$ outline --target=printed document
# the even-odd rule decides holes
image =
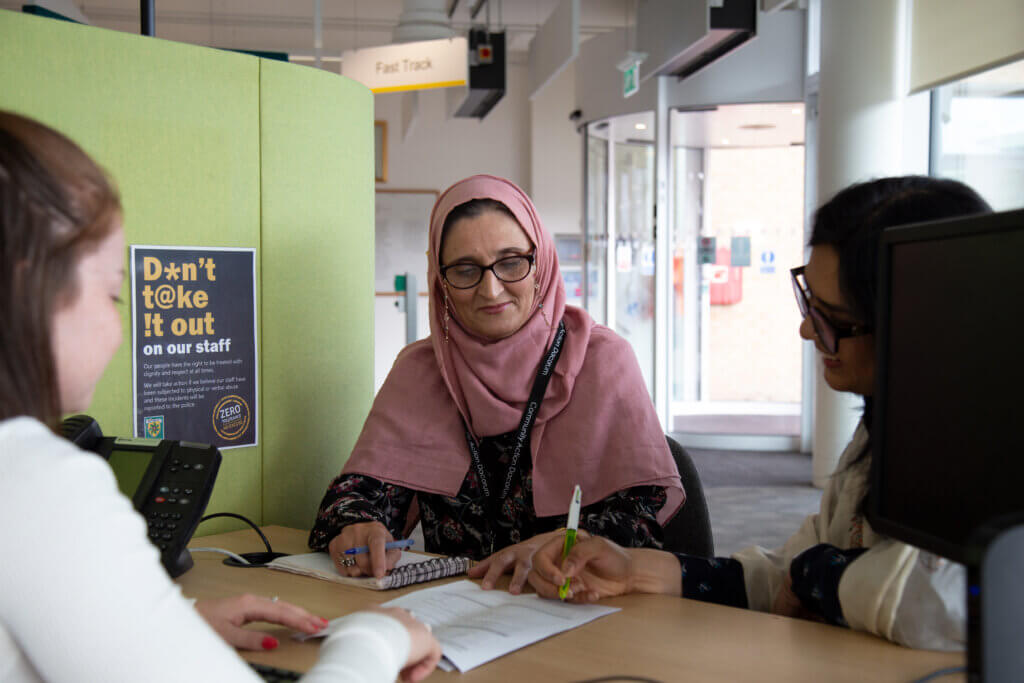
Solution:
[[[477,583],[465,580],[417,591],[388,602],[384,606],[397,606],[411,611],[420,620],[430,625],[442,648],[444,658],[460,671],[465,672],[508,653],[561,632],[572,629],[620,609],[596,605],[578,605],[543,599],[534,594],[514,595],[502,590],[483,591]]]

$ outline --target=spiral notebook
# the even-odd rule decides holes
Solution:
[[[468,557],[435,557],[406,551],[402,553],[395,567],[382,578],[370,577],[350,577],[339,574],[328,554],[323,552],[293,555],[278,558],[267,564],[268,568],[304,575],[344,584],[358,586],[375,590],[387,590],[466,573],[473,562]]]

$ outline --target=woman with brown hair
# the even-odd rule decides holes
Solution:
[[[164,572],[156,549],[147,541],[145,523],[119,491],[107,463],[55,435],[60,414],[86,409],[104,370],[121,341],[120,295],[124,277],[124,235],[119,197],[102,170],[75,144],[54,130],[19,115],[0,111],[0,520],[0,547],[5,555],[0,570],[0,679],[7,681],[254,681],[259,679],[230,648],[273,649],[278,642],[266,633],[240,628],[251,621],[275,622],[310,634],[321,630],[327,622],[291,604],[249,595],[190,604]],[[408,680],[420,680],[434,668],[441,650],[426,628],[400,609],[355,614],[325,640],[319,662],[304,680],[393,680],[401,669]]]

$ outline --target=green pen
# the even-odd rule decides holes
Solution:
[[[566,534],[563,546],[562,557],[563,564],[568,556],[576,541],[578,528],[582,494],[579,485],[575,485],[570,505],[567,523]],[[566,578],[564,584],[559,588],[558,593],[560,599],[565,600],[568,594],[570,583],[570,579]]]

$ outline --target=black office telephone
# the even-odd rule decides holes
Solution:
[[[214,446],[184,441],[104,437],[97,422],[87,415],[75,415],[64,420],[61,426],[63,435],[81,448],[98,454],[110,463],[122,492],[131,498],[135,509],[147,519],[149,539],[160,550],[163,566],[172,578],[184,573],[193,566],[192,557],[186,547],[202,517],[212,492],[222,456]]]

